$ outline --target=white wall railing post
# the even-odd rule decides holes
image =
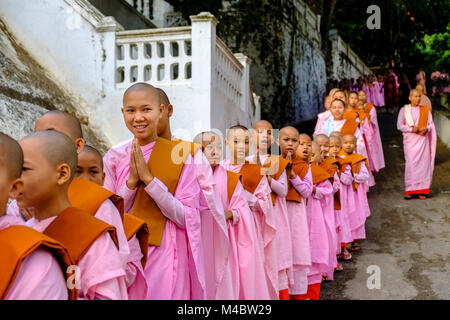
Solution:
[[[210,12],[203,12],[195,16],[190,17],[192,24],[192,86],[195,97],[194,96],[195,107],[198,112],[200,123],[195,126],[200,126],[199,130],[208,130],[211,126],[211,109],[213,101],[214,73],[216,45],[216,28],[218,21]]]

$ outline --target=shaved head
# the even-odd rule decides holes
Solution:
[[[327,135],[323,134],[319,134],[314,136],[314,141],[317,141],[315,142],[322,140],[329,140],[329,137]]]
[[[81,153],[87,153],[92,154],[99,158],[101,162],[103,161],[103,157],[99,151],[95,148],[89,145],[85,145]]]
[[[164,106],[168,106],[170,103],[169,99],[166,93],[161,88],[157,88],[159,95],[160,99],[160,103],[166,105]]]
[[[261,120],[256,122],[253,124],[253,129],[273,129],[271,123],[265,120]]]
[[[320,154],[320,146],[317,142],[313,141],[312,142],[312,151],[315,153]]]
[[[343,137],[342,141],[352,139],[354,142],[355,144],[357,141],[356,137],[352,134],[345,134]]]
[[[342,138],[340,136],[336,135],[332,136],[330,136],[329,139],[330,143],[338,141],[337,142],[340,144],[342,144]]]
[[[231,127],[227,130],[227,139],[228,139],[232,132],[236,131],[237,130],[243,130],[244,132],[248,132],[248,128],[242,125],[235,125]]]
[[[127,95],[134,92],[142,92],[142,91],[150,93],[152,96],[152,100],[157,102],[158,106],[161,104],[161,89],[158,89],[151,85],[143,82],[139,82],[130,86],[124,93],[124,94],[123,98],[124,102]]]
[[[311,139],[309,135],[304,133],[303,133],[299,135],[299,139],[302,140],[312,141],[311,140]]]
[[[24,161],[23,152],[18,142],[9,136],[5,134],[0,132],[0,165],[2,165],[6,168],[9,180],[13,180],[18,179],[21,175]]]
[[[81,124],[78,118],[64,111],[57,110],[53,110],[48,112],[43,115],[36,121],[35,126],[35,131],[48,130],[55,130],[63,133],[70,137],[74,141],[80,138],[83,138]]]
[[[56,131],[37,131],[20,140],[22,141],[35,140],[36,142],[36,149],[55,168],[61,164],[65,163],[71,168],[71,177],[69,182],[74,178],[77,167],[77,151],[73,142],[68,136],[63,133]]]
[[[414,93],[417,93],[421,95],[423,94],[423,86],[422,88],[422,92],[419,88],[418,90],[417,87],[420,86],[419,84],[418,86],[417,85],[415,89],[413,89],[411,90],[409,95],[410,97],[413,96]]]
[[[210,143],[214,141],[216,140],[214,139],[220,138],[219,135],[212,131],[206,131],[196,135],[194,139],[194,143],[202,145],[200,144],[205,143]]]
[[[285,134],[293,134],[297,136],[299,136],[300,135],[298,131],[295,127],[289,126],[285,126],[287,127],[284,127],[279,131],[279,135],[280,137],[284,135]]]
[[[339,131],[335,131],[330,134],[330,138],[333,136],[337,136],[342,139],[343,138],[343,134]]]
[[[424,86],[420,84],[419,84],[410,92],[414,91],[418,91],[420,94],[424,94]]]

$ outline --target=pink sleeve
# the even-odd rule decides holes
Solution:
[[[203,152],[199,149],[194,155],[194,159],[196,167],[197,175],[197,179],[205,201],[209,209],[218,223],[222,225],[224,231],[228,230],[227,229],[226,222],[223,205],[219,195],[211,166]]]
[[[24,259],[21,266],[18,274],[6,298],[8,300],[68,300],[68,290],[63,272],[57,260],[47,249],[39,248]]]
[[[124,229],[122,220],[119,212],[110,199],[106,199],[102,204],[97,211],[95,217],[115,227],[116,229],[116,233],[119,245],[119,254],[121,257],[123,264],[124,269],[130,253],[130,251]]]
[[[129,300],[145,300],[147,296],[148,286],[148,282],[145,276],[145,273],[142,265],[141,260],[143,256],[138,239],[134,236],[129,240],[130,253],[126,269],[126,283],[128,294]]]
[[[432,115],[431,111],[430,111],[428,116],[427,131],[428,129],[427,133],[430,132],[433,124]]]
[[[290,180],[294,188],[300,193],[301,197],[305,198],[305,199],[310,197],[312,192],[313,187],[311,169],[309,169],[303,180],[298,176],[294,179]]]
[[[171,194],[163,183],[155,177],[151,183],[145,188],[146,192],[152,197],[165,216],[176,224],[181,228],[185,228],[185,210],[197,210],[199,203],[200,188],[197,181],[196,170],[191,156],[189,154],[184,166],[175,192],[175,196]]]
[[[333,178],[333,194],[337,192],[338,190],[339,192],[340,186],[340,180],[338,175],[337,172],[336,172]]]
[[[320,134],[324,134],[325,133],[323,128],[323,124],[324,120],[320,117],[319,116],[315,127],[315,128],[313,136]]]
[[[105,233],[96,240],[91,246],[86,253],[80,260],[78,265],[81,272],[80,281],[81,285],[80,294],[81,298],[88,300],[100,299],[123,300],[127,300],[128,298],[125,281],[125,273],[119,253],[109,234]]]
[[[359,173],[354,175],[354,179],[356,183],[363,183],[368,181],[369,179],[369,173],[366,167],[364,162],[361,163],[361,164]]]
[[[117,195],[121,196],[124,200],[124,211],[127,212],[131,212],[131,209],[135,199],[137,188],[133,189],[135,190],[130,190],[126,184],[125,182],[119,189],[116,193]]]
[[[272,179],[270,186],[273,191],[280,197],[286,197],[288,189],[287,182],[286,171],[284,170],[280,177],[276,180],[277,179]]]
[[[341,177],[340,178],[341,182],[345,185],[350,185],[353,181],[353,177],[351,173],[351,166],[349,165],[347,165],[345,171],[346,172],[341,173]]]
[[[103,187],[112,192],[116,193],[116,188],[115,184],[117,178],[115,172],[115,164],[116,164],[118,160],[113,159],[113,155],[112,151],[108,151],[105,155],[103,159],[103,165],[105,176],[104,184]]]
[[[397,122],[397,129],[402,132],[407,133],[413,132],[412,131],[412,127],[408,126],[405,119],[405,109],[403,106],[399,112]]]
[[[313,193],[313,197],[317,199],[321,199],[325,196],[332,195],[333,193],[333,188],[331,182],[328,180],[324,180],[315,185],[316,191],[314,195]]]

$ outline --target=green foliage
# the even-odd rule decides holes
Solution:
[[[371,66],[387,66],[400,67],[410,73],[416,72],[418,67],[423,67],[428,73],[430,69],[426,64],[430,61],[425,61],[425,57],[420,49],[423,45],[424,35],[444,32],[450,18],[450,0],[344,0],[337,3],[333,21],[333,25],[345,41],[349,43],[357,54]],[[366,26],[366,21],[369,16],[366,12],[367,7],[373,4],[378,5],[381,10],[381,30],[369,30]]]
[[[418,44],[418,48],[424,57],[427,64],[431,67],[436,68],[440,70],[446,69],[448,71],[450,68],[450,22],[447,26],[447,29],[445,33],[436,33],[429,35],[424,35],[423,43]]]

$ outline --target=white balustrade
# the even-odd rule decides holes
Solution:
[[[242,94],[243,96],[242,88],[243,66],[237,59],[226,45],[218,37],[216,40],[216,48],[215,53],[216,53],[215,76],[215,89],[221,92],[224,96],[229,98],[236,106],[240,107],[242,103]]]
[[[191,36],[191,27],[178,27],[174,28],[153,29],[126,31],[116,32],[116,89],[128,88],[131,84],[138,82],[150,82],[159,85],[189,85],[192,78],[192,59]]]

